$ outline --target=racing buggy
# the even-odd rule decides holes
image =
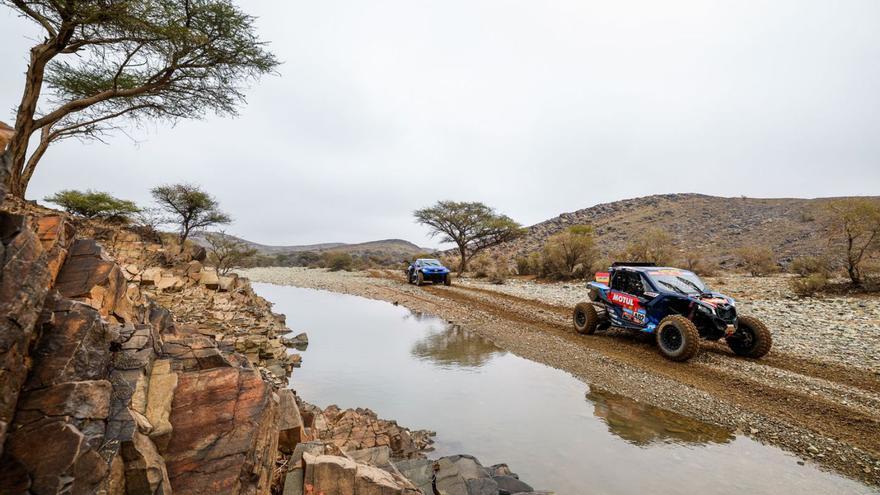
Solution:
[[[751,358],[761,358],[771,349],[772,338],[768,328],[757,318],[738,314],[734,299],[710,290],[695,273],[678,268],[660,267],[645,263],[614,263],[607,272],[596,273],[595,281],[587,283],[590,301],[578,303],[574,310],[573,321],[576,331],[582,334],[591,334],[600,329],[615,327],[630,329],[652,334],[662,355],[673,361],[685,361],[698,354],[701,339],[716,341],[723,338],[735,354]]]
[[[442,283],[447,286],[451,285],[451,273],[449,269],[443,266],[439,260],[433,259],[426,259],[417,259],[410,264],[406,271],[408,283],[420,286],[427,282],[438,283]]]

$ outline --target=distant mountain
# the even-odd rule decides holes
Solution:
[[[666,194],[623,200],[594,206],[561,215],[529,227],[526,235],[497,247],[492,251],[502,253],[512,259],[541,249],[547,238],[573,225],[588,224],[595,228],[599,247],[602,252],[609,255],[622,250],[628,242],[647,229],[659,228],[669,233],[680,250],[694,249],[709,261],[728,267],[734,260],[734,250],[744,245],[756,244],[770,246],[782,262],[798,256],[821,253],[828,245],[828,235],[820,221],[823,204],[834,198],[806,199],[783,198],[777,199],[763,199],[740,197],[719,197],[697,194]]]
[[[355,256],[375,256],[389,258],[398,258],[403,259],[419,253],[433,252],[433,249],[420,247],[408,241],[400,239],[387,239],[357,243],[324,243],[305,245],[298,245],[278,246],[261,244],[226,234],[229,237],[236,239],[257,250],[258,254],[273,256],[310,251],[317,253],[332,251],[346,252]],[[191,236],[192,240],[198,244],[207,247],[206,233],[198,233]]]

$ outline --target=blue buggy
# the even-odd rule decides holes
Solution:
[[[442,283],[447,286],[451,285],[451,271],[447,268],[437,259],[428,259],[422,258],[416,260],[410,264],[406,271],[408,283],[420,286],[427,282],[438,283]]]
[[[653,334],[661,354],[672,361],[687,361],[699,352],[701,339],[716,341],[724,338],[732,351],[738,355],[758,359],[768,353],[772,345],[772,337],[767,327],[757,318],[738,314],[733,298],[711,291],[697,275],[690,271],[672,267],[659,267],[646,263],[618,263],[613,264],[609,271],[596,273],[596,280],[588,283],[590,301],[578,303],[574,308],[573,321],[577,333],[588,334],[613,326]]]

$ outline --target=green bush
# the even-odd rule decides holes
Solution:
[[[541,260],[540,273],[542,277],[560,280],[566,280],[574,278],[583,278],[589,274],[599,258],[599,254],[595,242],[593,229],[589,226],[572,226],[567,231],[551,236],[544,245]]]
[[[352,256],[348,253],[342,252],[327,252],[322,257],[324,266],[331,271],[352,271],[354,262]]]
[[[80,215],[89,218],[99,217],[104,218],[121,218],[125,219],[141,211],[134,202],[117,198],[105,192],[89,190],[84,192],[76,190],[63,190],[43,199],[46,201],[56,204],[69,213]]]

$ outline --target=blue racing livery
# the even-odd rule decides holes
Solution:
[[[591,302],[578,303],[574,312],[574,326],[579,333],[591,334],[596,330],[612,327],[624,328],[654,334],[661,352],[670,359],[686,361],[699,351],[699,339],[714,340],[725,339],[735,353],[752,358],[761,357],[769,351],[772,337],[764,324],[752,317],[738,315],[734,298],[711,290],[694,272],[672,267],[660,267],[645,263],[614,263],[607,272],[596,273],[596,281],[587,283]]]
[[[415,284],[421,286],[426,282],[439,283],[446,285],[451,285],[451,272],[437,259],[420,258],[411,263],[406,271],[408,283]]]

